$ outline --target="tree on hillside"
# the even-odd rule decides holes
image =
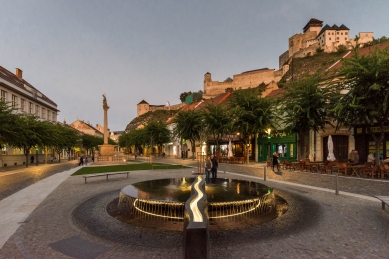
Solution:
[[[203,120],[201,112],[194,110],[187,111],[182,111],[178,113],[174,120],[175,126],[173,131],[174,135],[184,140],[188,140],[191,142],[192,154],[192,158],[194,161],[195,147],[195,142],[200,140],[200,135],[204,129],[202,120]]]
[[[188,92],[184,92],[180,94],[180,100],[181,102],[185,102],[186,97],[192,94],[192,92],[190,91]]]
[[[298,159],[304,158],[308,157],[309,153],[308,145],[309,139],[309,130],[319,131],[320,129],[324,129],[326,124],[332,125],[330,120],[328,114],[333,96],[333,90],[329,87],[320,87],[321,77],[317,75],[314,75],[307,78],[288,83],[285,87],[286,91],[283,97],[280,101],[279,111],[282,121],[285,125],[285,130],[291,132],[297,133],[298,137]]]
[[[349,59],[343,59],[341,68],[338,75],[342,79],[337,85],[339,91],[343,90],[334,109],[335,115],[341,125],[345,125],[354,126],[363,124],[366,125],[367,132],[371,135],[375,142],[376,165],[379,163],[379,152],[385,136],[385,128],[389,123],[389,48],[381,50],[376,48],[365,56],[361,56],[358,49],[354,49],[354,56]],[[372,130],[372,126],[380,128],[378,132]]]
[[[233,128],[235,132],[239,132],[245,142],[245,147],[246,163],[249,163],[249,155],[247,146],[250,144],[252,138],[258,133],[270,127],[274,127],[276,115],[275,116],[273,101],[268,98],[260,98],[256,89],[248,89],[244,90],[239,90],[235,91],[229,100],[229,107],[233,113]]]

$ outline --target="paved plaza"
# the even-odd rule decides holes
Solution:
[[[220,164],[218,176],[259,182],[273,187],[277,195],[288,201],[289,209],[283,216],[262,225],[241,229],[214,231],[210,234],[210,258],[389,258],[388,234],[389,228],[389,212],[381,210],[381,203],[371,195],[389,195],[388,181],[350,177],[339,177],[340,196],[334,194],[336,176],[285,170],[276,173],[267,170],[267,182],[263,181],[263,163],[253,163],[249,165]],[[2,231],[0,242],[0,258],[182,258],[182,233],[177,231],[157,230],[137,227],[125,224],[108,215],[105,208],[109,202],[118,197],[120,189],[129,184],[152,179],[192,177],[197,168],[166,170],[132,171],[128,179],[122,175],[112,176],[107,182],[104,177],[91,179],[85,184],[82,176],[69,176],[78,168],[68,168],[62,172],[54,174],[0,200],[0,210],[2,217],[0,224]],[[170,159],[162,159],[157,162],[191,165],[197,165],[192,160]],[[0,173],[0,181],[6,178]]]

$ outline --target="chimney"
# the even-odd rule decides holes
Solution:
[[[22,72],[24,71],[20,70],[22,69],[16,68],[16,76],[20,79],[22,79]]]

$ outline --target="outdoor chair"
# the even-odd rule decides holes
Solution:
[[[337,162],[335,161],[326,161],[324,165],[320,168],[319,169],[320,173],[330,173],[332,174],[333,167],[335,166]]]
[[[389,169],[386,169],[384,165],[382,164],[380,165],[379,166],[381,179],[382,179],[386,176],[384,175],[388,176],[389,174]]]
[[[362,170],[362,172],[364,176],[369,176],[370,174],[372,179],[374,174],[373,172],[373,168],[371,166],[371,162],[367,162],[364,164],[365,166]]]
[[[311,171],[312,167],[312,166],[309,159],[305,159],[303,162],[303,166],[302,170],[305,171],[303,170],[309,171],[307,170]]]
[[[372,168],[369,168],[365,167],[362,171],[365,176],[367,176],[371,175],[371,178],[374,178],[374,176],[377,176],[378,179],[378,174],[380,174],[380,167],[377,165]]]
[[[283,165],[283,169],[291,169],[292,167],[292,162],[291,164],[290,160],[284,160]]]
[[[337,163],[338,171],[338,173],[343,173],[346,177],[349,172],[350,172],[351,175],[351,168],[348,168],[350,167],[346,164],[348,163]]]
[[[272,165],[272,160],[271,159],[267,159],[266,162],[268,167],[271,167]]]

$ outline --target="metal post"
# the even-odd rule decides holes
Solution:
[[[264,169],[264,181],[266,181],[266,176],[267,166],[265,166]]]
[[[336,190],[335,194],[338,195],[339,195],[339,194],[338,185],[339,187],[338,181],[338,177],[339,173],[337,171],[336,178]]]
[[[38,148],[36,148],[36,166],[38,166]]]

